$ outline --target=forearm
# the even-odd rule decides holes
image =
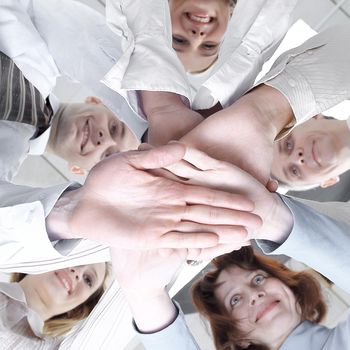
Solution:
[[[187,133],[203,121],[204,119],[200,114],[187,107],[179,95],[167,92],[159,92],[141,91],[140,93],[143,111],[146,116],[149,123],[148,140],[149,143],[155,146],[165,144],[172,140],[177,140]]]
[[[50,237],[55,240],[61,239],[82,238],[82,236],[78,236],[72,232],[70,225],[72,214],[81,197],[81,193],[80,189],[76,189],[71,191],[67,191],[59,198],[50,212],[46,219],[46,225],[47,231]]]
[[[242,140],[253,136],[255,132],[263,133],[273,142],[278,134],[293,118],[293,112],[287,99],[277,90],[271,87],[262,84],[245,95],[229,107],[214,114],[182,138],[181,140],[190,145],[205,151],[219,152],[220,157],[217,158],[230,161],[230,156],[224,156],[228,152],[229,155],[231,145],[236,146],[237,142],[236,138],[232,138],[232,134],[238,126],[240,129],[240,136]],[[217,154],[211,154],[213,157]]]
[[[141,293],[142,288],[134,293],[128,291],[124,290],[127,299],[132,312],[135,323],[138,329],[142,333],[155,333],[167,327],[174,321],[178,314],[178,311],[174,305],[167,292],[163,289],[153,295],[149,295],[143,290]]]

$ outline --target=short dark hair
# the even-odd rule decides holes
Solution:
[[[239,329],[239,322],[233,320],[224,306],[215,296],[215,291],[218,286],[217,279],[221,272],[229,267],[236,266],[246,270],[262,270],[266,272],[271,276],[277,278],[291,289],[301,310],[301,319],[313,322],[318,323],[322,320],[326,313],[327,308],[323,298],[320,286],[316,279],[310,274],[306,272],[296,272],[291,270],[281,263],[275,260],[255,253],[251,247],[243,247],[241,250],[232,252],[221,256],[213,260],[215,268],[196,281],[192,287],[192,298],[195,305],[199,312],[209,320],[214,340],[215,345],[218,350],[240,350],[244,349],[255,350],[269,350],[268,345],[252,344],[245,348],[240,345],[242,340],[247,339],[247,335]]]

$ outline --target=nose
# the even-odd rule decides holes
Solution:
[[[305,162],[303,149],[300,148],[296,150],[296,160],[297,164],[301,165],[305,164],[303,163]]]
[[[251,296],[250,303],[251,306],[254,306],[257,302],[257,301],[265,296],[265,292],[263,291],[254,291]]]
[[[189,30],[189,34],[194,37],[203,37],[207,32],[208,31],[207,26],[201,26],[199,27],[191,27]]]
[[[74,268],[70,268],[70,272],[73,276],[73,279],[77,282],[79,282],[81,278],[81,272],[79,268],[75,267]]]
[[[107,147],[108,147],[114,144],[114,142],[110,135],[109,131],[105,130],[101,128],[102,129],[97,130],[95,134],[94,140],[93,140],[96,147],[98,147],[102,145],[104,145]]]

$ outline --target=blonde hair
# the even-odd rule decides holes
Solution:
[[[67,312],[53,317],[45,321],[42,334],[45,336],[53,337],[62,336],[66,334],[75,326],[82,320],[89,316],[93,309],[95,307],[105,291],[106,291],[110,283],[110,278],[112,274],[112,266],[110,262],[106,262],[106,271],[103,283],[87,300],[73,309]],[[19,282],[27,275],[22,273],[12,273],[10,278],[10,282]]]

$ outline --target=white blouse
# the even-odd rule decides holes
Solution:
[[[22,350],[26,349],[51,350],[58,348],[63,339],[62,337],[47,338],[45,339],[41,338],[42,331],[44,323],[37,313],[29,308],[28,308],[24,292],[18,283],[10,283],[0,282],[0,349]]]

